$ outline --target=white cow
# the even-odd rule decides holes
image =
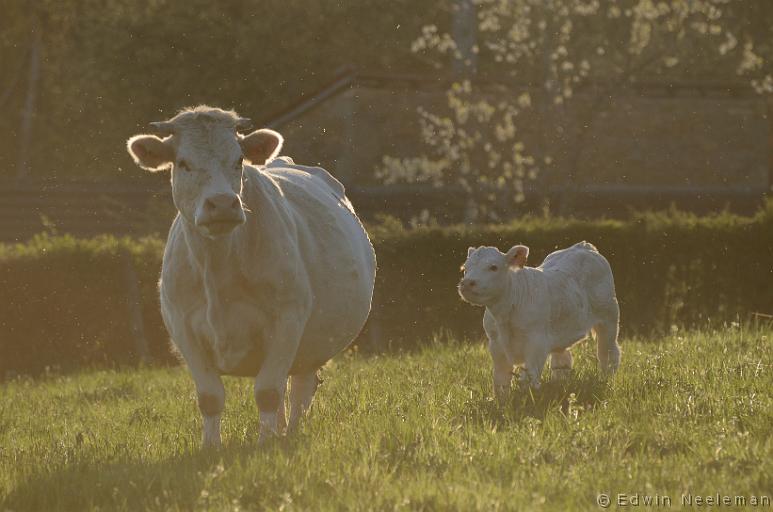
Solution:
[[[203,420],[203,444],[220,445],[220,421],[225,398],[221,375],[254,376],[254,397],[260,413],[260,439],[286,429],[284,394],[290,377],[290,429],[294,428],[311,403],[318,384],[316,370],[351,343],[365,323],[370,310],[376,267],[375,253],[366,232],[345,195],[344,187],[322,168],[295,166],[290,159],[275,159],[284,140],[278,133],[264,128],[242,136],[236,132],[247,127],[249,121],[229,111],[203,106],[184,110],[170,120],[151,124],[164,138],[141,134],[128,140],[128,150],[138,165],[153,172],[170,168],[173,199],[178,212],[170,230],[164,255],[160,289],[162,316],[173,341],[188,366],[196,385]]]
[[[494,365],[493,371],[494,391],[500,401],[505,399],[510,389],[513,365],[525,367],[521,375],[522,382],[537,388],[547,356],[551,353],[551,370],[571,370],[573,360],[569,349],[593,330],[597,339],[597,352],[600,368],[614,373],[620,362],[620,349],[617,342],[619,311],[610,265],[594,246],[585,241],[568,248],[551,253],[539,268],[526,267],[529,248],[518,244],[504,254],[494,247],[469,248],[466,262],[463,267],[464,275],[458,287],[462,298],[471,304],[485,306],[483,325],[489,339],[489,349]]]

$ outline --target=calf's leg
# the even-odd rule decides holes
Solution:
[[[488,349],[492,359],[493,367],[492,375],[493,379],[493,391],[496,399],[499,404],[507,402],[510,392],[513,374],[514,360],[508,356],[507,350],[504,344],[507,340],[503,339],[494,316],[487,309],[484,315],[483,326],[488,338]]]
[[[513,373],[513,365],[508,358],[506,353],[498,343],[498,342],[490,338],[488,346],[493,365],[493,389],[497,402],[501,404],[506,403],[509,397]]]
[[[617,341],[619,330],[619,308],[616,300],[604,313],[602,321],[596,324],[593,328],[596,336],[597,346],[597,353],[600,369],[605,372],[614,373],[618,368],[620,361],[620,348]]]
[[[573,358],[571,352],[567,350],[556,352],[552,352],[551,355],[550,365],[551,371],[551,380],[562,380],[568,378],[571,373],[573,365]]]
[[[536,390],[540,388],[540,380],[542,372],[548,357],[547,343],[540,340],[528,340],[526,347],[524,365],[524,370],[519,376],[519,383],[522,387],[527,385]]]

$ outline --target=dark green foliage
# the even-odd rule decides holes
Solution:
[[[375,0],[312,1],[298,0],[157,1],[153,0],[43,0],[29,4],[12,0],[0,0],[0,101],[8,89],[0,125],[0,179],[14,176],[19,140],[19,123],[27,92],[27,73],[32,30],[42,30],[42,57],[32,144],[32,177],[49,179],[79,176],[142,179],[123,147],[127,137],[148,130],[148,122],[168,118],[182,107],[203,103],[234,109],[260,123],[329,83],[345,65],[393,73],[413,73],[428,67],[410,51],[410,45],[425,23],[440,23],[438,11],[445,1],[396,0],[388,3]]]
[[[518,242],[530,246],[529,265],[538,265],[549,252],[585,240],[593,242],[611,263],[621,308],[621,333],[626,334],[662,333],[676,327],[694,327],[746,319],[753,312],[773,313],[771,294],[773,287],[773,216],[770,208],[751,219],[725,214],[702,218],[678,212],[638,215],[631,221],[582,221],[566,219],[535,219],[486,228],[431,228],[380,236],[377,242],[379,265],[375,314],[385,339],[410,344],[412,340],[425,338],[438,329],[446,329],[458,336],[480,336],[483,311],[462,302],[455,289],[468,246],[494,245],[505,251]]]
[[[0,377],[19,372],[38,373],[47,369],[70,369],[81,366],[136,363],[138,356],[130,327],[127,268],[130,262],[134,265],[141,296],[145,335],[148,339],[150,354],[155,361],[165,362],[174,360],[166,345],[167,336],[161,322],[156,287],[161,261],[162,241],[148,239],[134,240],[109,237],[81,240],[67,236],[55,237],[41,235],[24,245],[0,247],[0,285],[3,306],[0,310]]]
[[[551,251],[584,239],[593,242],[611,262],[621,307],[621,327],[624,335],[668,332],[672,328],[701,327],[748,319],[752,312],[773,313],[770,295],[773,285],[773,202],[752,218],[722,214],[703,218],[677,212],[637,215],[630,221],[584,221],[555,218],[532,218],[501,226],[403,229],[394,222],[371,228],[379,265],[373,314],[358,343],[370,350],[397,347],[407,348],[443,329],[459,337],[481,338],[482,309],[461,302],[455,288],[468,246],[495,245],[504,250],[520,242],[531,247],[530,263],[535,266]],[[156,285],[159,275],[163,242],[157,239],[99,238],[81,241],[70,237],[39,236],[25,245],[0,246],[0,285],[3,306],[0,310],[0,376],[15,372],[39,372],[50,366],[66,369],[84,365],[121,364],[136,362],[137,354],[129,323],[126,268],[131,258],[141,289],[144,330],[154,362],[173,362],[159,311]]]

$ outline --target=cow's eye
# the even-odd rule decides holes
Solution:
[[[185,160],[180,160],[177,165],[179,168],[185,171],[190,171],[190,168]]]
[[[494,272],[498,270],[498,266],[496,265],[491,265],[489,268],[489,270]]]

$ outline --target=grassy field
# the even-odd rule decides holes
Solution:
[[[677,509],[684,495],[773,496],[773,383],[771,345],[773,330],[748,330],[738,326],[719,332],[676,335],[653,341],[623,340],[623,362],[619,375],[607,381],[597,373],[589,343],[576,350],[576,372],[567,383],[549,383],[532,395],[522,391],[507,408],[497,407],[490,397],[488,355],[481,344],[434,344],[419,352],[373,357],[346,354],[328,366],[311,415],[295,435],[257,446],[258,421],[249,379],[229,379],[223,428],[224,448],[217,453],[199,451],[200,421],[191,381],[183,368],[130,371],[95,371],[77,375],[13,381],[0,386],[0,510],[396,510],[596,510],[598,493],[609,493],[614,509],[619,494],[668,497]]]

